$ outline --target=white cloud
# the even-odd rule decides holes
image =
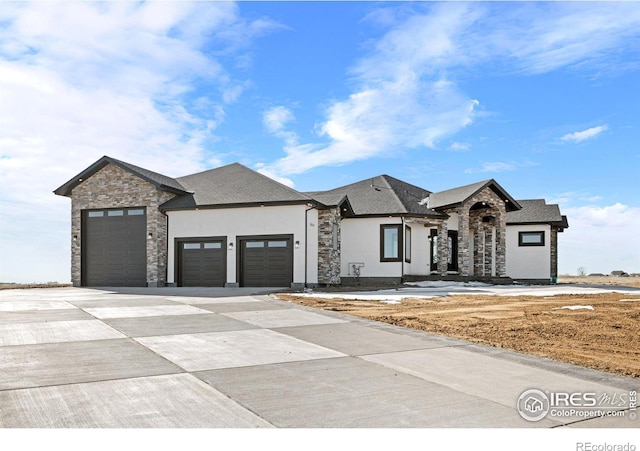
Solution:
[[[45,252],[57,254],[45,261],[68,262],[68,200],[52,195],[53,190],[103,155],[110,155],[162,173],[176,176],[194,172],[220,160],[205,149],[218,138],[213,133],[225,117],[225,106],[239,97],[247,81],[233,79],[225,68],[212,54],[230,56],[271,26],[266,20],[248,22],[239,17],[237,5],[230,2],[9,2],[0,7],[0,181],[3,196],[0,212],[0,275],[2,280],[29,281],[48,279],[69,280],[68,266],[48,267],[49,276],[25,270],[34,266],[35,256]]]
[[[467,151],[470,149],[470,145],[467,143],[454,142],[449,146],[449,150],[458,152],[462,152]]]
[[[530,160],[525,160],[520,162],[485,162],[478,168],[469,168],[465,170],[465,173],[478,173],[493,172],[495,173],[513,171],[522,168],[536,166],[539,164]]]
[[[620,203],[601,207],[592,205],[576,207],[562,207],[562,213],[567,215],[570,227],[559,236],[559,273],[575,274],[579,266],[585,267],[588,273],[603,273],[607,274],[614,270],[621,270],[640,273],[640,235],[638,235],[638,224],[640,224],[640,208],[628,206]]]
[[[366,21],[391,28],[380,38],[369,42],[369,54],[357,61],[351,69],[353,89],[347,99],[332,100],[317,128],[319,140],[302,144],[284,143],[284,157],[268,165],[273,173],[298,174],[319,166],[344,164],[373,157],[387,155],[396,150],[435,148],[442,139],[456,134],[475,120],[478,101],[461,90],[453,76],[457,69],[482,66],[483,72],[536,74],[544,73],[566,67],[609,67],[619,54],[618,49],[638,34],[640,27],[640,8],[631,2],[579,3],[463,3],[453,2],[394,8],[388,7],[368,15]],[[511,166],[503,164],[499,167],[488,166],[480,171],[511,170]]]
[[[514,163],[500,162],[483,162],[480,168],[469,168],[465,170],[465,173],[473,173],[496,172],[503,172],[512,171],[518,168]]]
[[[400,22],[374,44],[369,55],[359,60],[352,69],[356,88],[347,99],[332,101],[325,112],[325,120],[317,126],[318,135],[326,142],[298,144],[288,140],[284,149],[286,156],[267,166],[271,172],[282,174],[298,174],[319,166],[343,164],[385,154],[399,148],[435,147],[440,140],[455,133],[472,122],[478,101],[463,95],[456,84],[448,79],[444,70],[448,65],[449,58],[455,50],[453,39],[474,14],[469,5],[447,5],[447,7],[434,7],[431,15],[417,15]]]
[[[563,141],[567,141],[574,142],[578,143],[595,137],[608,129],[608,125],[601,125],[584,130],[566,134],[560,138]]]

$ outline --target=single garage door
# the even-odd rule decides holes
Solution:
[[[194,241],[191,240],[187,241],[178,241],[177,245],[179,262],[178,267],[178,285],[186,287],[205,287],[224,286],[226,279],[226,248],[224,240],[204,240]]]
[[[293,262],[292,241],[290,237],[276,237],[267,239],[259,238],[248,238],[241,240],[241,266],[240,270],[241,276],[240,286],[263,287],[289,287],[293,280]]]
[[[82,266],[83,286],[146,286],[146,213],[144,208],[130,208],[126,209],[92,210],[84,211],[83,226],[83,253]]]

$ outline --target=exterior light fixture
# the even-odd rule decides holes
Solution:
[[[151,232],[149,232],[147,236],[148,239],[152,239],[153,237],[153,233]]]
[[[232,251],[234,247],[234,243],[232,242],[231,241],[228,245],[228,250],[231,251]]]
[[[296,248],[294,249],[298,249],[300,245],[300,242],[299,241],[295,241],[294,247]]]

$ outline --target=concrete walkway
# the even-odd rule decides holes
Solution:
[[[611,375],[329,312],[312,310],[274,299],[253,289],[142,289],[108,290],[64,288],[0,291],[0,428],[71,428],[98,427],[128,428],[337,427],[592,427],[639,427],[640,423],[628,409],[629,391],[640,389],[640,381]],[[540,421],[526,421],[518,412],[518,400],[528,388],[548,393],[594,393],[620,416],[586,419],[578,413],[564,417],[548,415]],[[610,407],[615,396],[628,404]]]

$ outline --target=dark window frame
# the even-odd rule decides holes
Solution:
[[[380,224],[380,262],[401,262],[403,258],[403,228],[402,224]],[[385,257],[385,229],[395,229],[398,235],[397,246],[397,257]]]
[[[546,236],[545,231],[520,231],[518,234],[518,245],[521,247],[541,247],[545,246],[546,242]],[[524,239],[525,236],[539,236],[539,242],[525,242]]]
[[[407,225],[405,225],[404,234],[404,250],[405,260],[403,260],[407,263],[411,263],[411,227]]]

